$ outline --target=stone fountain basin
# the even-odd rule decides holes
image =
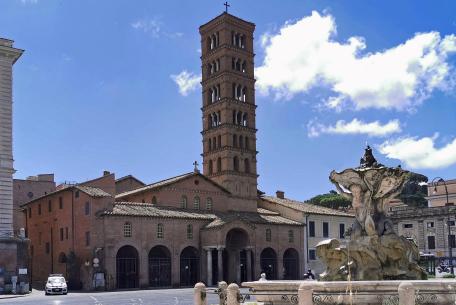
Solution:
[[[264,281],[246,282],[242,283],[242,287],[252,288],[256,300],[267,304],[282,305],[297,304],[298,289],[302,283],[309,289],[313,289],[313,298],[314,304],[323,305],[349,304],[366,305],[399,305],[399,298],[398,289],[400,284],[406,282],[412,284],[415,291],[415,304],[443,304],[447,305],[452,304],[456,304],[456,281],[453,279],[434,279],[430,280],[413,280],[369,281],[334,281],[330,282],[314,281]]]

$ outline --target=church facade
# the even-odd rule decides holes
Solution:
[[[115,179],[114,174],[106,172],[99,178],[79,184],[57,186],[56,190],[23,204],[28,236],[31,240],[32,262],[32,281],[39,286],[50,273],[64,273],[73,288],[94,289],[117,289],[147,287],[189,287],[201,280],[211,286],[222,280],[239,283],[259,278],[263,271],[269,279],[300,279],[304,273],[304,223],[283,217],[280,213],[257,206],[262,197],[257,188],[257,163],[255,111],[253,34],[255,25],[227,13],[224,13],[200,27],[202,51],[202,113],[203,161],[202,174],[196,166],[193,171],[148,185],[131,176]]]

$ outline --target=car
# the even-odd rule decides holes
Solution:
[[[63,275],[61,274],[50,274],[48,277],[45,287],[45,293],[46,295],[53,294],[61,294],[66,295],[68,292],[67,284],[65,279]]]

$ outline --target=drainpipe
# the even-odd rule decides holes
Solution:
[[[305,241],[304,258],[305,266],[304,271],[305,273],[308,269],[309,260],[308,259],[308,245],[309,245],[308,241],[309,237],[308,232],[308,214],[304,214],[305,216],[305,235],[304,233]]]

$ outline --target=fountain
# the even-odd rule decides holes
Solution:
[[[346,245],[335,239],[329,239],[321,242],[316,246],[317,256],[326,264],[326,269],[320,276],[319,281],[268,281],[243,283],[243,287],[250,287],[258,300],[270,304],[290,304],[290,296],[296,296],[300,304],[310,305],[339,304],[377,305],[448,304],[456,304],[455,294],[456,282],[452,280],[427,280],[427,273],[417,264],[420,257],[418,247],[414,242],[396,234],[392,223],[387,214],[388,203],[399,194],[412,173],[403,169],[399,166],[394,168],[384,166],[376,161],[371,149],[368,145],[358,167],[345,169],[341,172],[332,171],[329,178],[341,195],[351,200],[356,219],[348,233],[350,238]]]

